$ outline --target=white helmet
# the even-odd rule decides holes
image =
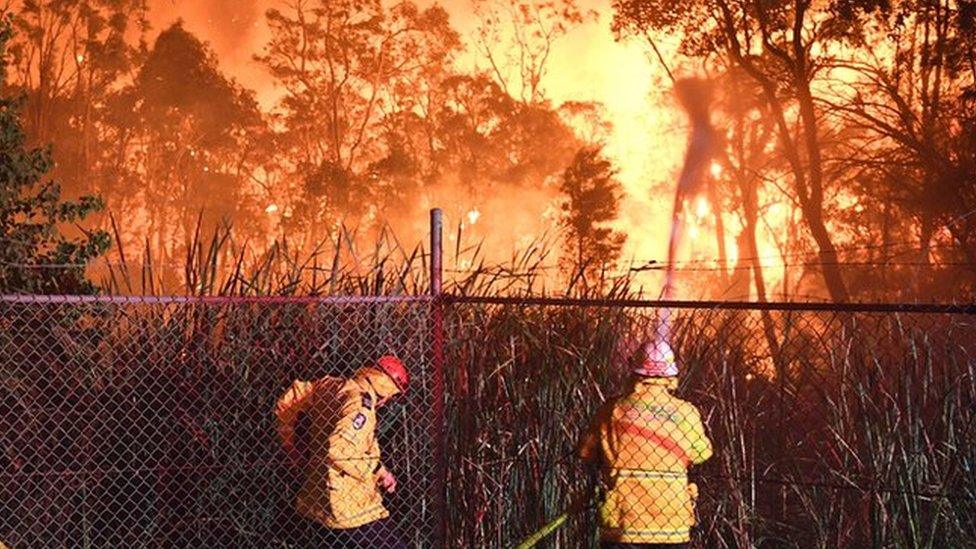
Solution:
[[[640,362],[634,370],[635,374],[644,377],[677,377],[679,372],[674,353],[667,341],[659,338],[652,341],[645,341],[638,350],[637,357]]]

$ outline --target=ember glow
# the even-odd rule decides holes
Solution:
[[[593,11],[594,16],[572,29],[553,45],[545,81],[547,100],[555,106],[571,101],[593,101],[603,105],[612,128],[605,140],[606,152],[620,172],[619,178],[625,192],[620,217],[613,225],[630,234],[622,256],[644,259],[660,258],[667,248],[661,241],[669,228],[661,216],[671,204],[650,190],[656,188],[667,189],[675,176],[684,144],[682,135],[685,130],[683,115],[674,107],[666,74],[661,67],[649,60],[641,44],[631,41],[616,41],[610,29],[612,11],[607,3],[590,0],[579,4],[581,9]],[[154,29],[163,29],[181,19],[186,28],[210,44],[227,73],[254,90],[261,104],[270,110],[284,92],[253,57],[262,51],[270,32],[264,19],[257,14],[289,4],[272,0],[248,0],[241,3],[215,0],[186,3],[155,0],[149,2]],[[480,24],[469,0],[443,2],[452,23],[462,36],[470,36]],[[508,257],[519,243],[531,242],[546,233],[547,222],[511,241],[503,238],[492,242],[490,229],[484,229],[489,248],[500,258]],[[465,70],[486,70],[485,60],[478,57],[469,43],[456,64]],[[453,191],[440,200],[435,193],[429,203],[449,207],[455,198]],[[490,198],[504,208],[510,203],[518,207],[518,197],[496,196]],[[481,215],[476,208],[465,214],[468,225],[474,225]],[[665,42],[663,47],[674,49],[677,44]],[[410,213],[422,220],[424,211]],[[230,24],[222,14],[232,13]]]
[[[428,207],[443,207],[460,264],[501,263],[535,248],[549,250],[538,267],[558,281],[580,260],[601,264],[617,279],[629,276],[636,287],[659,288],[662,270],[644,267],[665,262],[674,187],[691,127],[674,94],[674,82],[689,76],[707,76],[712,121],[722,150],[706,166],[702,194],[685,205],[688,229],[675,263],[682,297],[763,293],[847,300],[853,295],[930,295],[952,283],[976,286],[971,249],[976,227],[964,222],[976,207],[967,186],[973,178],[974,48],[935,64],[921,60],[939,41],[971,44],[971,16],[953,1],[946,5],[945,24],[932,34],[925,10],[899,15],[894,7],[848,14],[825,25],[833,12],[817,5],[796,25],[761,33],[735,24],[774,25],[773,21],[713,18],[714,10],[634,0],[452,0],[448,2],[322,2],[318,0],[202,0],[197,2],[116,0],[96,5],[49,1],[10,4],[17,24],[6,81],[27,95],[26,124],[35,143],[54,145],[58,177],[69,195],[99,194],[114,217],[128,221],[117,229],[122,246],[158,254],[164,262],[183,256],[198,219],[205,231],[231,223],[237,240],[259,248],[287,240],[290,248],[310,252],[343,230],[365,246],[389,229],[402,244],[424,241]],[[754,67],[721,36],[738,35],[742,50],[754,55],[791,35],[801,27],[805,65],[818,68],[804,82],[792,80],[786,65]],[[900,272],[876,285],[878,264]],[[357,58],[328,57],[345,48]],[[674,8],[675,19],[651,16]],[[462,257],[461,250],[477,250],[480,258]],[[760,44],[755,36],[774,36],[773,42]],[[56,22],[75,21],[69,33]],[[93,221],[108,229],[110,216]]]

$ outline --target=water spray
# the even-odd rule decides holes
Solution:
[[[687,113],[691,127],[691,131],[683,166],[676,187],[672,213],[672,219],[664,284],[659,299],[666,301],[673,300],[675,296],[675,266],[678,250],[685,230],[684,215],[685,204],[702,194],[710,165],[718,140],[717,134],[711,124],[710,115],[710,108],[712,96],[712,85],[707,81],[695,78],[676,80],[674,89],[678,100]],[[661,357],[673,356],[671,341],[671,310],[666,307],[661,309],[660,318],[656,326],[653,343],[656,354]]]

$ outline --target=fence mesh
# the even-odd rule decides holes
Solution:
[[[672,342],[682,374],[677,389],[632,382],[627,364],[637,342],[652,332],[662,310],[655,307],[582,306],[567,304],[472,303],[472,299],[452,309],[448,378],[449,409],[465,410],[451,426],[449,466],[452,535],[458,545],[504,547],[535,534],[549,534],[539,542],[546,547],[593,546],[601,537],[608,541],[681,541],[693,521],[692,542],[703,547],[747,547],[764,544],[804,547],[915,546],[974,546],[976,538],[976,316],[929,312],[897,313],[854,307],[820,310],[730,310],[726,308],[685,308],[673,311],[674,331]],[[582,465],[578,448],[589,431],[594,467]],[[715,454],[700,465],[691,465],[707,456],[706,435]]]
[[[603,540],[680,541],[688,535],[695,546],[973,546],[976,542],[976,319],[966,312],[896,312],[868,307],[750,309],[722,306],[674,308],[672,345],[681,371],[678,385],[634,383],[629,373],[637,344],[652,332],[662,310],[653,304],[468,299],[366,298],[283,300],[73,299],[3,298],[0,312],[0,541],[12,547],[296,547],[351,546],[357,535],[365,547],[412,546],[512,547],[535,534],[540,547],[589,547]],[[358,368],[389,352],[400,356],[413,373],[408,396],[375,411],[375,449],[370,438],[376,396],[350,381]],[[367,509],[375,499],[377,461],[396,476],[396,492],[382,497],[390,516],[383,527],[340,531],[319,526]],[[444,341],[446,507],[440,507],[439,394],[431,359]],[[296,440],[308,442],[293,457],[282,449],[278,421],[290,395],[317,395],[295,416]],[[367,462],[365,483],[341,478],[342,460]],[[319,523],[304,516],[316,514],[300,504],[303,485],[320,504]],[[330,449],[341,440],[355,450],[336,456]],[[440,540],[441,508],[446,514],[446,540]],[[434,333],[443,309],[443,339]],[[315,458],[326,463],[325,473],[315,473]],[[341,498],[320,486],[341,487]]]
[[[382,460],[369,456],[371,469],[380,462],[399,479],[395,493],[384,498],[391,517],[376,547],[429,544],[433,532],[431,378],[428,363],[428,303],[421,300],[195,301],[138,299],[72,301],[9,299],[0,303],[0,541],[12,547],[307,547],[328,545],[351,533],[318,526],[294,509],[300,487],[308,482],[305,513],[325,523],[339,513],[342,527],[357,523],[313,473],[323,460],[308,455],[305,463],[292,459],[282,450],[275,411],[277,401],[296,380],[322,380],[324,376],[353,377],[357,369],[388,353],[397,354],[413,374],[408,394],[377,410],[376,395],[362,383],[348,382],[342,395],[360,402],[355,410],[328,405],[339,393],[322,391],[298,425],[314,438],[315,432],[345,422],[343,434],[362,447],[382,451]],[[363,499],[373,483],[341,479]],[[341,416],[329,417],[325,410],[341,411]]]

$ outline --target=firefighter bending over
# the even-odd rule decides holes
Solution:
[[[394,475],[381,464],[376,432],[376,411],[394,397],[406,391],[409,375],[402,362],[394,356],[387,355],[378,359],[374,365],[363,367],[350,379],[327,376],[314,381],[297,381],[278,399],[275,412],[283,446],[294,466],[303,468],[304,480],[295,500],[296,513],[311,521],[308,547],[407,547],[389,518],[380,489],[392,494],[398,485]],[[296,448],[296,424],[301,414],[307,414],[308,426],[305,455]]]
[[[695,524],[694,507],[698,486],[688,482],[687,470],[690,465],[704,463],[712,454],[712,446],[704,431],[699,411],[691,404],[675,397],[669,392],[677,387],[678,370],[672,351],[666,343],[644,343],[636,355],[632,391],[623,397],[605,404],[595,416],[581,444],[581,456],[585,462],[599,466],[606,492],[599,511],[602,548],[651,547],[679,548],[690,542],[690,529]]]

